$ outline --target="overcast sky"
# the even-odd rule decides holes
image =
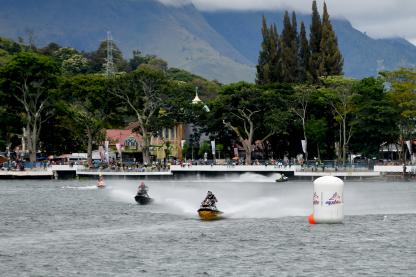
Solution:
[[[416,45],[416,0],[326,0],[329,12],[332,17],[342,17],[348,19],[354,27],[374,38],[399,37],[404,37]],[[217,10],[266,10],[287,9],[310,14],[312,0],[159,0],[159,1],[176,5],[181,5],[185,3],[192,3],[200,10],[208,11]],[[322,6],[323,0],[318,0],[320,13],[322,13]]]

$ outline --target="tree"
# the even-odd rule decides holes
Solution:
[[[310,37],[309,42],[311,54],[310,61],[310,65],[311,75],[315,83],[319,81],[320,74],[319,69],[321,53],[321,49],[322,27],[321,19],[317,8],[317,4],[315,0],[314,0],[312,4],[312,18],[310,28]]]
[[[271,83],[280,82],[282,79],[282,51],[281,40],[280,40],[276,25],[272,24],[270,27],[270,54],[271,52],[270,61],[271,79]]]
[[[143,159],[144,163],[150,163],[150,142],[152,134],[158,131],[159,125],[157,121],[159,117],[159,112],[162,104],[161,97],[164,87],[165,81],[166,81],[161,71],[148,67],[141,66],[137,71],[119,76],[115,77],[112,81],[111,88],[111,93],[120,99],[127,109],[131,111],[136,118],[138,124],[137,131],[143,138],[144,143],[143,148]]]
[[[356,117],[354,127],[360,132],[355,132],[354,136],[351,140],[351,147],[356,153],[360,153],[367,156],[370,155],[377,156],[379,153],[381,143],[396,143],[399,136],[399,131],[397,127],[397,122],[399,122],[399,112],[391,98],[385,93],[383,80],[379,78],[377,79],[372,77],[362,79],[354,86],[355,96],[353,100],[356,107]]]
[[[306,143],[306,148],[305,157],[308,161],[307,140],[306,124],[307,120],[307,112],[308,106],[312,96],[312,94],[316,92],[316,88],[312,86],[308,85],[298,85],[294,87],[295,93],[293,96],[293,102],[291,106],[291,109],[294,114],[299,117],[301,121],[304,139]]]
[[[294,11],[292,17],[292,24],[288,13],[286,10],[284,17],[284,25],[280,40],[282,52],[281,58],[282,80],[280,80],[284,82],[291,83],[298,81],[298,41],[297,29],[296,16]]]
[[[10,144],[11,138],[14,134],[21,133],[19,113],[13,108],[16,106],[14,97],[10,95],[7,91],[1,91],[0,87],[0,99],[3,99],[0,103],[0,149],[4,149],[8,145]],[[14,57],[13,55],[21,51],[23,51],[23,47],[17,43],[11,40],[0,37],[0,68],[6,64]]]
[[[91,63],[89,71],[92,73],[104,72],[107,58],[107,45],[106,41],[102,41],[97,50],[91,53],[87,54],[87,57]],[[113,50],[112,48],[114,66],[115,66],[117,72],[129,71],[129,67],[128,63],[124,59],[121,51],[113,41]]]
[[[414,68],[410,69],[403,68],[398,70],[389,72],[383,72],[381,73],[387,83],[388,93],[388,97],[395,103],[395,107],[399,113],[399,118],[397,126],[400,133],[400,141],[402,148],[402,153],[405,153],[405,148],[404,141],[413,139],[415,135],[416,125],[416,71]],[[400,158],[405,162],[405,157],[404,155]]]
[[[224,145],[222,144],[218,144],[218,142],[215,146],[215,150],[218,154],[218,159],[221,159],[221,153],[222,153],[224,149]]]
[[[222,120],[223,125],[234,134],[245,150],[245,158],[246,164],[251,164],[251,157],[254,141],[259,139],[262,143],[271,136],[275,134],[284,132],[288,123],[288,114],[286,110],[281,110],[284,105],[284,101],[280,95],[274,91],[264,91],[253,85],[242,82],[233,84],[224,87],[219,96],[213,104],[214,107],[211,116],[211,121]]]
[[[132,54],[133,54],[132,58],[128,62],[131,69],[134,70],[138,69],[138,67],[142,64],[146,63],[147,61],[147,60],[146,56],[142,55],[142,52],[139,50],[133,50]]]
[[[30,160],[35,163],[39,136],[42,125],[52,114],[50,107],[52,90],[56,88],[57,82],[58,67],[53,60],[45,56],[31,52],[22,52],[15,55],[5,66],[0,69],[0,77],[2,90],[15,98],[21,104],[23,112],[22,119],[25,124],[25,128],[27,146],[29,153]]]
[[[322,90],[325,94],[332,109],[334,118],[339,125],[339,144],[341,147],[342,164],[345,166],[347,150],[348,145],[353,133],[354,120],[356,108],[353,101],[355,94],[353,87],[357,81],[350,79],[346,79],[339,76],[329,76],[331,77],[321,78],[321,80],[325,86]]]
[[[198,87],[198,94],[206,99],[212,99],[216,97],[222,84],[221,84],[216,81],[209,81],[199,76],[193,74],[184,70],[175,68],[169,68],[166,73],[166,77],[171,80],[182,84],[186,84],[192,87],[192,96],[194,96],[194,91],[195,87]],[[189,97],[188,100],[189,102]]]
[[[311,57],[309,45],[306,35],[306,32],[304,23],[302,22],[301,24],[299,41],[299,56],[298,60],[299,64],[298,77],[298,81],[302,83],[304,82],[311,81],[310,66],[310,57]]]
[[[263,15],[262,20],[262,31],[263,40],[261,45],[261,49],[259,53],[256,82],[258,84],[268,84],[279,80],[280,51],[279,42],[279,38],[276,26],[272,25],[268,29],[265,17]]]
[[[5,64],[11,59],[12,55],[24,50],[22,46],[21,46],[17,43],[11,40],[3,38],[0,37],[0,66],[1,66]]]
[[[50,43],[46,46],[38,50],[41,54],[49,56],[54,56],[54,53],[60,49],[63,48],[58,44],[53,42],[51,43]]]
[[[110,118],[116,111],[113,105],[114,101],[109,94],[107,88],[107,82],[105,77],[100,75],[77,75],[79,76],[70,77],[63,80],[60,88],[63,92],[64,101],[61,105],[71,121],[75,122],[75,127],[79,128],[81,133],[82,143],[85,143],[85,136],[87,140],[87,156],[88,164],[92,165],[92,154],[93,144],[103,141],[103,128],[109,125]]]
[[[257,69],[256,83],[258,84],[262,84],[269,83],[271,80],[270,56],[271,55],[270,42],[270,37],[269,30],[267,25],[265,16],[263,14],[262,21],[262,26],[261,31],[263,39],[262,43],[261,44],[261,49],[259,55]]]
[[[319,49],[320,49],[319,70],[318,70],[320,76],[342,75],[343,59],[340,51],[338,45],[337,38],[331,24],[328,13],[326,4],[324,1],[323,15],[321,29],[321,39]]]
[[[206,141],[204,142],[200,145],[198,153],[200,157],[204,157],[205,153],[210,153],[210,144]]]
[[[129,65],[132,70],[136,70],[140,65],[145,64],[153,66],[153,67],[162,71],[165,72],[168,70],[168,66],[167,62],[160,58],[154,55],[144,55],[138,50],[133,50],[133,56],[129,61]]]
[[[317,150],[317,157],[319,161],[321,158],[321,151],[322,147],[326,140],[327,128],[328,130],[327,122],[325,118],[321,118],[317,119],[313,116],[307,121],[306,128],[306,133],[308,137],[310,142],[316,144]]]

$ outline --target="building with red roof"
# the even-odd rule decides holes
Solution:
[[[109,142],[110,147],[111,146],[116,146],[116,144],[120,144],[125,149],[122,151],[134,150],[138,151],[143,145],[143,138],[138,133],[134,133],[132,129],[107,129],[106,132],[106,138]]]

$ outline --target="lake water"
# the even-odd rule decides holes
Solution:
[[[0,276],[325,276],[416,276],[416,182],[346,182],[344,194],[346,216],[343,224],[325,225],[309,225],[306,217],[312,210],[312,182],[273,183],[273,179],[253,174],[244,174],[237,178],[226,179],[159,181],[147,181],[149,193],[156,201],[153,205],[139,206],[133,200],[139,181],[127,180],[106,180],[107,188],[95,189],[95,181],[0,180]],[[212,190],[219,200],[218,207],[225,212],[226,219],[209,222],[199,221],[196,212],[207,190]]]

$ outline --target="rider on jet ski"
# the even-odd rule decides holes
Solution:
[[[214,194],[210,191],[209,190],[206,197],[202,203],[203,207],[204,205],[208,206],[216,208],[214,207],[216,207],[215,203],[218,202]]]
[[[137,194],[139,195],[143,195],[149,197],[147,193],[148,189],[148,187],[143,183],[145,182],[141,182],[141,184],[139,185]]]

